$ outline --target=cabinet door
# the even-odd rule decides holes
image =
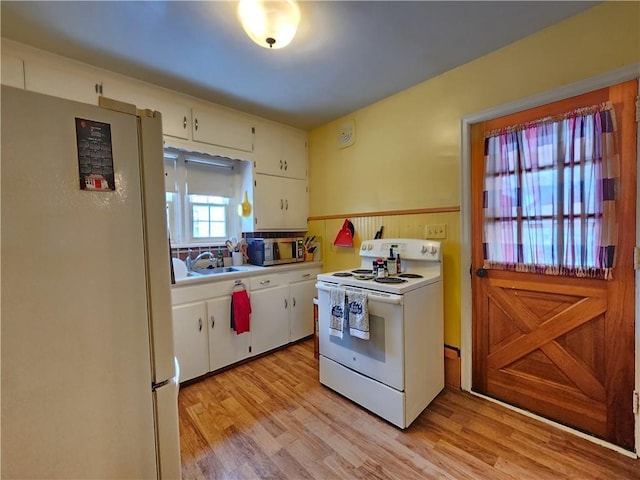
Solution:
[[[282,134],[282,157],[287,168],[286,172],[286,176],[292,178],[303,179],[307,179],[307,162],[306,133],[286,130]]]
[[[289,301],[288,296],[289,288],[287,284],[276,287],[252,292],[250,297],[252,310],[251,321],[251,332],[252,354],[257,355],[289,343]]]
[[[266,175],[255,174],[254,201],[255,219],[254,226],[256,231],[267,230],[295,230],[302,231],[307,230],[308,204],[308,197],[306,187],[306,181]]]
[[[270,124],[260,124],[255,127],[255,139],[254,162],[256,173],[280,176],[285,176],[284,162],[281,156],[281,144],[282,140],[280,130],[277,126]]]
[[[293,231],[306,231],[308,227],[308,197],[306,181],[295,179],[287,179],[284,186],[285,198],[285,223],[284,225],[285,229]]]
[[[180,367],[180,381],[185,381],[203,375],[209,371],[209,360],[206,315],[206,306],[204,302],[176,306],[172,308],[173,318],[174,348]]]
[[[1,57],[1,84],[23,89],[25,88],[24,77],[24,61],[20,58],[9,55],[3,53]]]
[[[189,105],[180,102],[168,97],[154,96],[151,100],[154,110],[160,111],[162,115],[163,133],[165,135],[182,139],[189,140],[190,127],[191,123],[191,111]]]
[[[225,296],[207,301],[207,307],[209,334],[209,368],[211,372],[244,359],[248,357],[251,334],[248,331],[239,335],[230,327],[230,320],[231,296]]]
[[[270,230],[284,229],[284,214],[285,202],[282,178],[257,174],[256,173],[254,185],[254,193],[253,198],[254,208],[255,230]]]
[[[24,67],[25,79],[25,88],[28,90],[49,95],[90,104],[97,105],[99,93],[102,79],[98,75],[78,67],[70,62],[55,62],[45,58],[26,62]]]
[[[174,98],[170,93],[166,93],[152,86],[143,83],[126,81],[115,79],[105,79],[103,86],[103,95],[110,98],[133,104],[139,109],[148,109],[159,111],[162,116],[162,122],[163,134],[173,137],[188,140],[190,128],[190,106],[185,102],[181,102],[179,98]]]
[[[313,334],[314,329],[313,322],[313,299],[317,293],[315,285],[316,283],[315,279],[306,281],[294,283],[290,285],[290,302],[291,308],[290,317],[291,321],[290,334],[290,341],[295,341]]]
[[[212,109],[193,108],[192,112],[193,118],[193,125],[192,130],[193,140],[204,143],[226,147],[247,152],[253,152],[253,125],[247,121],[232,116],[223,112],[219,112]]]
[[[307,171],[306,137],[304,133],[291,130],[275,125],[266,123],[257,125],[255,129],[255,139],[254,162],[256,173],[292,178],[305,179]]]

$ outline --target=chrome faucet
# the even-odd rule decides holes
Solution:
[[[198,255],[193,260],[191,257],[192,250],[190,249],[189,248],[187,257],[185,260],[186,266],[188,271],[191,271],[198,261],[205,256],[209,256],[210,261],[212,261],[216,258],[213,253],[212,253],[208,251],[203,252]]]

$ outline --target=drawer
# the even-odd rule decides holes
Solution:
[[[249,290],[254,291],[277,286],[286,282],[285,274],[268,274],[270,275],[265,275],[253,277],[250,280],[251,285]]]
[[[286,276],[286,283],[294,283],[302,281],[311,280],[316,280],[317,275],[321,273],[321,268],[317,267],[316,268],[304,269],[300,269],[292,270],[282,274]]]
[[[231,294],[236,284],[241,283],[248,289],[249,284],[247,279],[234,279],[232,280],[226,280],[180,286],[173,286],[171,290],[172,305],[178,305],[187,303],[200,301]]]

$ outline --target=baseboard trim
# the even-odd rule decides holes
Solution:
[[[457,348],[446,345],[445,344],[444,351],[445,385],[453,387],[460,388],[461,384],[461,365],[460,352]]]

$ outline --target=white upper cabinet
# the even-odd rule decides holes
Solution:
[[[253,152],[253,127],[252,122],[224,112],[206,108],[193,108],[192,111],[193,120],[192,125],[192,137],[194,141],[210,144],[247,152]]]
[[[256,173],[301,179],[307,179],[307,160],[306,133],[269,123],[256,124],[255,135],[254,163]]]
[[[169,136],[189,141],[191,118],[191,110],[189,105],[181,98],[163,90],[149,88],[148,84],[117,79],[113,79],[105,80],[102,91],[104,96],[136,105],[140,109],[148,109],[159,111],[162,117],[163,134]]]
[[[253,212],[249,217],[241,219],[243,232],[264,231],[306,231],[308,211],[307,176],[307,136],[306,132],[216,105],[118,74],[100,69],[49,53],[12,43],[3,45],[2,65],[2,83],[25,88],[29,90],[85,103],[97,105],[101,96],[132,104],[141,109],[149,109],[161,112],[165,145],[193,151],[242,159],[252,162],[253,168],[247,170],[243,177],[244,188],[252,198]]]
[[[28,90],[71,100],[97,105],[102,85],[102,76],[92,70],[86,69],[71,61],[63,62],[56,61],[46,57],[25,60],[24,70],[25,80],[25,88]]]
[[[23,89],[25,88],[24,75],[24,61],[20,58],[9,55],[3,53],[1,57],[1,84]]]
[[[248,219],[243,219],[243,231],[307,231],[308,205],[307,185],[305,180],[292,179],[259,174],[255,174],[254,178],[253,199],[253,212],[248,220],[252,220],[251,225],[244,222]]]

